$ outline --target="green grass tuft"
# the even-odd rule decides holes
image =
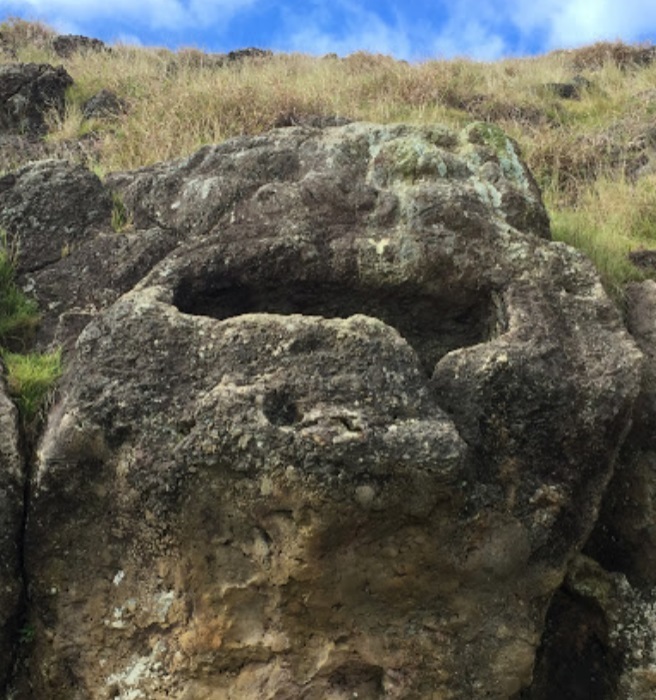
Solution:
[[[2,350],[2,357],[7,369],[7,381],[10,395],[14,398],[24,425],[28,425],[36,419],[52,388],[61,375],[62,367],[61,350],[43,354],[39,353],[20,354]]]
[[[111,222],[112,229],[117,233],[125,232],[133,227],[133,222],[129,212],[120,196],[116,193],[112,193],[112,199],[113,205],[112,209]]]

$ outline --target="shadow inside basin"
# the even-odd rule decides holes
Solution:
[[[241,282],[212,281],[195,279],[181,281],[174,295],[173,304],[183,313],[207,316],[221,320],[249,313],[299,314],[332,318],[347,318],[358,313],[374,317],[395,328],[413,348],[426,372],[431,375],[437,362],[448,352],[480,343],[489,339],[494,328],[497,311],[488,293],[479,292],[475,295],[445,300],[407,286],[381,289],[350,287],[332,282],[289,281],[283,284],[269,283],[257,286]]]

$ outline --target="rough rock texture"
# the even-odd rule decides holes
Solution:
[[[63,112],[65,89],[74,83],[63,67],[56,68],[48,64],[22,63],[0,65],[0,132],[5,131],[23,133],[42,133],[46,130],[45,115],[50,110]]]
[[[654,432],[656,417],[656,282],[650,281],[628,285],[625,303],[628,328],[645,356],[640,393],[634,407],[632,427],[619,455],[614,475],[605,493],[598,520],[584,552],[595,559],[578,558],[574,561],[563,586],[556,595],[550,607],[531,692],[521,696],[527,700],[548,700],[565,697],[569,700],[586,700],[591,697],[610,698],[614,700],[650,700],[656,693],[656,439]]]
[[[111,220],[112,200],[109,192],[105,190],[99,179],[85,168],[62,161],[51,160],[28,165],[0,178],[0,224],[20,244],[19,273],[34,271],[59,260],[66,254],[66,249],[73,249],[85,238],[90,230],[108,226]]]
[[[96,176],[81,166],[58,160],[49,160],[31,164],[0,178],[0,224],[8,233],[10,242],[19,248],[18,280],[22,288],[38,300],[42,316],[37,338],[38,347],[46,347],[54,341],[65,344],[75,340],[81,329],[96,312],[113,302],[122,293],[132,288],[177,242],[174,233],[153,229],[116,233],[111,227],[113,204],[112,195]]]
[[[634,413],[633,428],[618,463],[617,472],[605,499],[599,522],[588,548],[595,558],[609,570],[623,572],[634,586],[646,592],[656,586],[656,434],[654,430],[656,423],[656,282],[649,280],[641,283],[629,285],[627,292],[627,325],[646,359],[641,390]]]
[[[267,50],[255,47],[249,47],[231,51],[225,56],[228,62],[241,61],[251,59],[263,59],[272,57],[274,53],[270,50]]]
[[[511,141],[491,126],[476,124],[457,134],[442,128],[382,127],[354,124],[324,131],[294,127],[201,150],[190,158],[107,179],[134,215],[135,229],[171,232],[180,243],[140,283],[88,324],[80,336],[40,443],[33,478],[24,554],[30,593],[28,622],[35,636],[15,685],[26,697],[195,699],[510,698],[529,684],[549,602],[593,527],[640,382],[640,354],[584,256],[549,239],[548,222],[536,187]]]
[[[608,698],[614,700],[652,700],[656,687],[656,600],[653,594],[637,591],[620,572],[609,573],[593,560],[579,555],[572,562],[563,586],[554,597],[547,618],[543,643],[538,655],[532,692],[520,697],[534,700]]]
[[[299,112],[293,110],[280,113],[276,119],[274,125],[277,128],[297,126],[316,128],[322,128],[338,126],[343,126],[353,122],[351,118],[332,115],[316,114]]]
[[[21,558],[20,547],[24,514],[24,499],[25,477],[23,466],[24,461],[20,447],[16,408],[7,396],[4,375],[4,370],[0,363],[0,693],[4,689],[13,660],[16,655],[16,644],[19,621],[22,586]]]
[[[55,141],[45,140],[37,135],[23,135],[7,133],[0,133],[0,172],[5,173],[22,167],[28,163],[49,159],[63,159],[76,163],[85,164],[94,162],[97,158],[98,142],[94,135],[88,135],[81,139]]]

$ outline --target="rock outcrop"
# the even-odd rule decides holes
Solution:
[[[293,127],[204,149],[186,159],[109,177],[105,184],[131,211],[134,239],[175,240],[160,259],[144,262],[138,283],[92,318],[79,336],[42,437],[32,475],[23,556],[30,591],[25,622],[34,633],[13,686],[27,698],[230,698],[511,698],[529,686],[550,600],[592,531],[640,386],[641,356],[586,258],[551,240],[539,192],[511,140],[490,125],[475,124],[457,134],[441,127],[351,125],[323,130]],[[78,256],[96,250],[102,231],[79,243]],[[62,261],[51,261],[50,272],[67,279]]]
[[[80,35],[57,35],[52,42],[53,49],[57,55],[64,58],[68,58],[77,53],[107,51],[110,49],[101,40]]]
[[[65,91],[74,82],[63,67],[54,67],[48,64],[22,63],[12,63],[0,66],[0,132],[31,133],[41,134],[46,130],[45,115],[52,110],[63,114]]]
[[[632,430],[623,450],[614,479],[606,497],[600,519],[589,546],[595,558],[609,570],[622,572],[639,591],[648,592],[656,587],[656,435],[653,428],[656,422],[656,282],[651,280],[629,285],[627,292],[627,325],[645,357],[642,385],[635,409]]]

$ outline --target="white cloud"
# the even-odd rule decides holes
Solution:
[[[506,37],[506,26],[502,23],[496,0],[462,0],[444,8],[444,19],[434,31],[430,43],[431,52],[433,57],[466,57],[477,60],[494,60],[510,52]]]
[[[495,59],[505,55],[578,46],[601,40],[622,40],[630,43],[651,36],[656,38],[656,0],[461,0],[444,9],[443,23],[435,33],[432,43],[436,54],[444,56],[464,55],[483,60]]]
[[[116,43],[132,47],[137,46],[141,46],[144,44],[139,37],[133,34],[127,33],[119,33],[115,40]]]
[[[206,26],[219,20],[228,21],[239,11],[253,5],[258,0],[191,0],[187,2],[179,0],[112,0],[4,0],[9,14],[13,12],[53,22],[81,24],[86,21],[113,20],[120,18],[123,23],[129,22],[154,29],[180,29]]]
[[[545,33],[548,48],[554,48],[576,46],[600,40],[610,40],[621,39],[627,42],[637,41],[649,34],[653,37],[656,33],[656,3],[652,0],[540,0],[516,0],[509,5],[509,19],[524,32],[540,31]]]

